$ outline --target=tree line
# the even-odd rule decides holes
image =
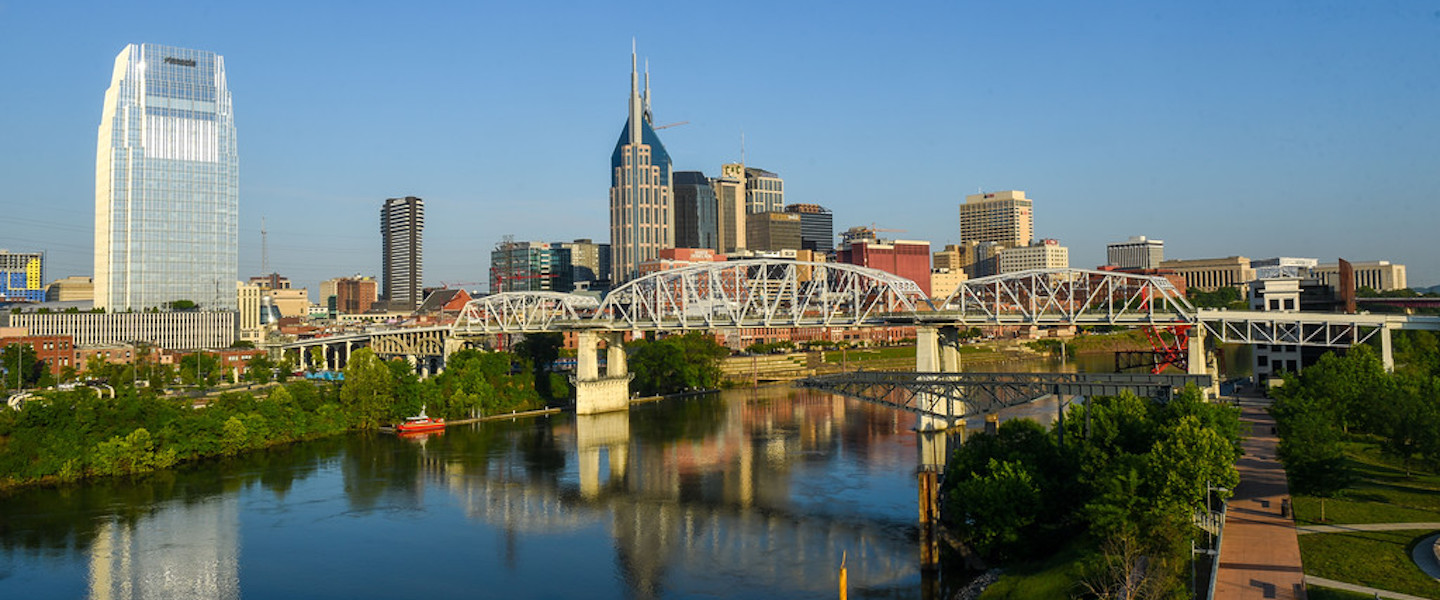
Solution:
[[[1194,512],[1205,507],[1210,488],[1233,488],[1239,479],[1234,464],[1239,455],[1239,410],[1223,404],[1206,402],[1198,389],[1190,387],[1167,402],[1156,402],[1127,393],[1112,397],[1096,397],[1070,406],[1065,416],[1069,424],[1062,444],[1056,430],[1027,419],[1006,420],[995,434],[977,433],[952,455],[945,479],[945,525],[983,558],[1005,562],[1046,557],[1072,543],[1083,549],[1083,586],[1096,597],[1157,598],[1184,593],[1188,579],[1190,544],[1199,530],[1192,525]]]
[[[1338,494],[1356,479],[1345,457],[1344,442],[1352,440],[1374,443],[1385,455],[1398,459],[1408,469],[1420,464],[1440,470],[1440,337],[1425,331],[1394,331],[1393,353],[1396,363],[1395,372],[1386,372],[1378,354],[1367,345],[1354,346],[1345,354],[1329,353],[1299,374],[1285,374],[1282,385],[1271,392],[1277,398],[1271,409],[1281,438],[1278,454],[1285,465],[1292,492],[1325,498]]]
[[[141,382],[155,365],[113,365],[110,381],[116,391],[115,398],[103,397],[92,388],[43,392],[16,411],[0,407],[0,489],[33,483],[74,481],[90,477],[143,473],[194,460],[228,456],[272,445],[317,438],[399,421],[425,408],[430,415],[453,419],[537,408],[550,399],[536,392],[535,373],[525,358],[512,353],[463,350],[452,354],[443,373],[421,381],[406,361],[384,361],[367,348],[354,351],[346,367],[344,383],[285,382],[262,391],[231,391],[197,404],[190,398],[161,396],[158,388],[133,385],[127,375]],[[270,369],[251,369],[258,381],[276,374]]]

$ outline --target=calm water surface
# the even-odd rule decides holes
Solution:
[[[613,598],[834,598],[840,557],[845,556],[851,597],[922,597],[918,567],[916,470],[920,454],[913,415],[841,397],[777,386],[637,405],[628,412],[586,417],[563,415],[452,427],[442,435],[415,439],[360,433],[169,471],[134,481],[115,480],[61,489],[31,490],[0,500],[0,598],[394,598],[398,597]],[[1109,371],[1109,356],[985,366],[989,370]],[[1006,413],[1050,423],[1056,412],[1054,399],[1044,399]]]
[[[845,554],[852,596],[918,597],[920,585],[915,527],[917,444],[912,415],[837,397],[779,386],[640,405],[627,412],[591,417],[564,415],[452,428],[442,435],[421,439],[356,434],[173,471],[139,480],[30,491],[0,501],[0,598],[311,598],[504,597],[510,598],[835,597],[837,567]]]

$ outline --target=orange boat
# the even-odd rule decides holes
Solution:
[[[443,430],[446,426],[444,419],[433,419],[427,416],[423,407],[420,415],[412,417],[408,417],[404,423],[398,424],[395,427],[397,433],[411,433]]]

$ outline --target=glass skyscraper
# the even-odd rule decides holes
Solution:
[[[238,163],[235,124],[222,56],[211,52],[146,44],[129,44],[116,58],[111,84],[106,93],[97,147],[94,282],[96,307],[119,310],[159,307],[176,300],[191,300],[205,309],[235,309],[238,272]]]

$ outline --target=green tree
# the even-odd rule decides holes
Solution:
[[[541,397],[552,400],[558,400],[550,381],[549,373],[551,365],[559,356],[559,351],[564,342],[563,334],[557,333],[533,333],[526,335],[514,348],[514,353],[529,362],[534,380],[534,387]]]
[[[254,356],[248,361],[245,375],[247,381],[255,383],[267,383],[272,380],[274,372],[275,366],[274,362],[269,359],[268,355],[262,353]]]
[[[341,388],[341,401],[356,417],[361,428],[371,428],[379,426],[386,415],[392,398],[394,383],[390,369],[370,348],[361,348],[351,355],[344,372],[344,382]]]
[[[690,333],[682,336],[672,336],[656,341],[638,341],[630,343],[629,370],[634,374],[633,385],[637,392],[644,394],[669,394],[691,389],[711,389],[718,386],[720,378],[719,360],[729,354],[728,350],[714,341],[713,337],[698,333]]]
[[[4,368],[3,383],[6,389],[18,389],[37,386],[46,371],[44,363],[38,359],[33,347],[29,344],[13,343],[6,346],[0,356],[0,363]]]
[[[1024,533],[1035,521],[1042,503],[1040,490],[1030,472],[1020,462],[1002,461],[991,458],[983,472],[973,472],[952,488],[948,498],[956,508],[957,522],[962,533],[981,554],[1007,557],[1024,539]]]

